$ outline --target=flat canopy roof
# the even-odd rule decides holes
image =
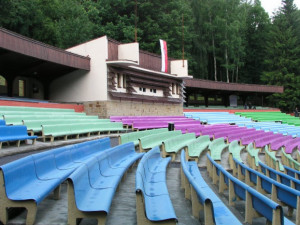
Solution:
[[[284,89],[283,86],[276,86],[264,85],[248,84],[230,83],[214,81],[198,79],[190,79],[185,81],[185,86],[188,88],[193,88],[200,89],[208,91],[213,90],[223,91],[236,92],[250,92],[269,93],[283,93]]]
[[[9,75],[18,76],[30,76],[43,79],[50,80],[62,75],[78,69],[86,70],[90,70],[90,58],[72,53],[46,44],[23,36],[0,27],[0,74],[5,76]]]

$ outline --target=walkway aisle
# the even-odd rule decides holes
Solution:
[[[184,191],[180,189],[180,163],[175,163],[177,164],[170,164],[168,168],[167,169],[167,184],[172,203],[173,203],[174,209],[178,219],[178,225],[200,225],[201,223],[195,218],[192,215],[191,201],[187,200],[184,195]]]

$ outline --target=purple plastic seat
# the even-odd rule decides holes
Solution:
[[[285,146],[294,139],[293,138],[291,135],[287,135],[289,136],[285,136],[279,139],[278,139],[271,141],[270,145],[270,149],[274,151],[276,151],[280,149],[281,147]]]
[[[287,143],[285,147],[285,151],[287,154],[291,154],[296,147],[299,149],[300,143],[300,138],[296,138]]]
[[[278,139],[279,139],[283,137],[283,134],[274,134],[272,135],[258,138],[254,140],[255,144],[256,149],[257,148],[261,148],[271,143],[272,140],[275,141]]]
[[[262,137],[265,137],[274,135],[274,133],[272,132],[260,132],[262,133],[257,133],[254,135],[253,135],[246,137],[242,137],[240,140],[240,141],[242,145],[246,145],[251,144],[249,143],[256,141],[254,140],[258,139]]]

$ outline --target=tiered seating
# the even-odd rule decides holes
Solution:
[[[0,150],[2,147],[2,143],[5,142],[10,142],[17,141],[17,147],[19,147],[22,140],[32,140],[32,144],[36,144],[35,143],[37,136],[30,136],[28,135],[26,126],[0,126]]]
[[[254,189],[248,184],[246,178],[246,184],[241,181],[233,176],[228,172],[219,164],[214,161],[208,154],[207,156],[208,158],[207,163],[207,167],[209,175],[212,179],[214,184],[217,184],[217,181],[219,181],[219,192],[223,193],[225,189],[229,188],[229,205],[234,206],[237,199],[245,200],[245,223],[252,223],[253,218],[258,217],[265,217],[269,223],[274,224],[294,224],[286,218],[284,218],[282,208],[274,199],[270,199]],[[236,160],[234,161],[239,163],[239,165],[244,165],[240,162]],[[256,185],[260,188],[260,183]],[[268,178],[269,179],[273,181],[272,179]],[[256,173],[260,174],[259,172]]]
[[[170,117],[165,116],[163,117],[159,116],[155,117],[151,116],[152,117],[144,116],[140,116],[136,117],[124,118],[119,122],[122,122],[125,127],[131,127],[135,129],[144,129],[143,125],[145,124],[142,122],[150,122],[152,121],[165,123],[163,122],[174,122],[187,121],[187,120],[185,117],[181,116],[168,116]],[[188,120],[191,124],[200,124],[200,121],[197,122],[193,120]],[[144,123],[147,124],[149,123]]]
[[[294,137],[296,137],[300,135],[300,127],[293,125],[284,124],[272,122],[251,122],[253,123],[242,124],[238,124],[241,126],[245,126],[249,128],[254,128],[258,130],[273,131],[271,132],[277,133],[281,133],[285,135],[290,135]]]
[[[300,147],[300,138],[296,138],[286,143],[285,146],[283,146],[285,152],[289,154],[290,154],[294,151],[292,150],[298,149],[299,151]]]
[[[174,128],[175,126],[175,130],[182,130],[180,131],[184,134],[187,133],[189,133],[187,132],[192,133],[194,132],[188,132],[190,131],[189,130],[193,129],[191,130],[195,129],[199,129],[205,125],[197,124],[181,124],[175,123]],[[198,134],[197,136],[199,136]]]
[[[276,158],[276,153],[274,152],[270,152],[266,147],[265,150],[265,160],[267,164],[267,165],[276,170],[284,171],[284,168],[281,162]]]
[[[173,123],[174,125],[175,126],[179,124],[192,125],[200,125],[200,121],[196,121],[192,119],[183,118],[167,119],[161,120],[157,120],[154,118],[150,120],[137,120],[133,121],[132,128],[135,130],[155,129],[158,128],[167,128],[169,125],[169,123]]]
[[[210,138],[208,135],[204,135],[199,137],[195,140],[187,144],[187,146],[183,149],[185,149],[186,157],[187,160],[194,160],[197,162],[202,152],[203,152],[207,149],[210,144],[211,143]]]
[[[195,119],[199,120],[203,123],[212,124],[234,124],[244,122],[249,122],[252,120],[251,119],[243,117],[238,116],[234,114],[231,114],[227,112],[185,112],[184,114],[186,117]]]
[[[210,154],[213,159],[213,160],[221,162],[221,155],[224,149],[225,150],[230,145],[226,144],[223,138],[213,140],[209,145],[208,148]]]
[[[276,181],[277,181],[283,184],[296,190],[300,191],[300,181],[297,179],[286,174],[273,169],[274,168],[269,167],[261,162],[259,162],[259,171],[261,172],[265,175]]]
[[[281,160],[284,165],[289,167],[297,171],[300,171],[300,164],[297,160],[293,159],[291,155],[286,153],[284,150],[285,149],[282,149],[282,153],[281,158],[282,156]]]
[[[174,118],[172,119],[180,118],[184,118],[184,116],[110,116],[110,120],[113,122],[122,122],[123,119],[137,119],[135,120],[144,119],[160,119],[164,120],[166,118]]]
[[[73,225],[77,225],[77,219],[90,218],[95,218],[98,220],[98,224],[105,225],[106,217],[109,212],[111,203],[117,188],[122,178],[130,166],[136,161],[142,157],[144,153],[136,153],[133,142],[117,146],[106,151],[91,158],[74,171],[68,178],[68,224]]]
[[[291,115],[279,112],[240,112],[235,114],[241,115],[241,116],[250,118],[254,121],[269,122],[269,121],[280,122],[284,124],[294,125],[299,126],[300,124],[300,122],[299,118],[292,116]]]
[[[181,187],[185,189],[185,197],[191,200],[192,204],[192,210],[193,216],[199,219],[199,213],[203,208],[204,214],[204,223],[207,224],[211,223],[214,224],[242,224],[224,204],[205,182],[200,173],[197,163],[194,161],[186,161],[184,152],[182,150],[181,155]]]
[[[160,153],[159,147],[154,147],[151,151],[147,152],[141,160],[138,166],[136,173],[136,193],[137,223],[138,225],[151,224],[156,224],[160,222],[163,224],[176,224],[177,220],[176,216],[169,194],[166,183],[166,169],[168,164],[171,160],[170,156],[166,158],[161,158]]]
[[[122,123],[113,123],[106,119],[98,119],[98,116],[88,116],[84,113],[77,113],[72,109],[44,108],[28,107],[1,106],[0,109],[1,114],[6,122],[6,124],[16,125],[20,124],[28,126],[27,131],[32,134],[42,132],[42,137],[44,141],[49,137],[52,142],[55,137],[63,136],[66,140],[69,135],[75,135],[77,139],[80,134],[87,134],[88,137],[92,133],[100,134],[100,132],[124,131]]]
[[[288,144],[293,141],[293,137],[290,135],[286,136],[283,136],[283,137],[276,140],[271,141],[269,146],[269,150],[277,151],[283,147],[286,146],[290,145]]]
[[[53,142],[55,137],[64,137],[64,140],[67,140],[68,136],[73,135],[75,135],[78,139],[80,134],[85,134],[88,136],[93,133],[97,133],[98,136],[102,133],[100,132],[106,132],[111,133],[109,132],[115,131],[119,133],[120,131],[124,131],[127,129],[124,129],[122,123],[114,123],[111,122],[107,123],[87,123],[81,124],[83,123],[72,124],[50,125],[42,125],[42,133],[43,141],[45,141],[48,137],[52,143]]]
[[[247,159],[248,165],[250,165],[251,168],[257,168],[259,164],[260,160],[258,156],[258,155],[260,151],[260,150],[255,148],[253,144],[254,143],[250,143],[247,147],[247,149],[246,147],[248,155]]]
[[[74,119],[54,119],[46,120],[48,119],[40,120],[23,120],[23,125],[25,125],[26,126],[28,131],[32,133],[35,133],[42,132],[42,125],[48,125],[67,124],[82,124],[84,125],[86,123],[108,123],[110,122],[109,119],[92,119],[80,118],[76,119],[72,118]]]
[[[270,178],[259,172],[248,167],[241,162],[235,159],[235,162],[238,166],[238,176],[239,180],[245,179],[246,184],[250,186],[255,184],[257,192],[271,194],[271,199],[275,202],[281,201],[283,203],[289,208],[288,212],[288,216],[291,216],[293,212],[293,209],[296,209],[296,224],[299,224],[299,216],[300,192],[292,188],[282,184]],[[285,218],[284,220],[284,224],[290,224],[292,223]]]
[[[179,151],[195,140],[196,138],[194,133],[186,133],[188,134],[183,134],[166,140],[162,142],[162,156],[165,157],[170,156],[172,157],[172,161],[174,161],[177,153]]]
[[[140,152],[144,152],[149,150],[157,146],[161,146],[163,142],[171,138],[176,137],[182,135],[180,131],[167,131],[169,132],[157,133],[159,134],[154,134],[139,138],[139,148]]]
[[[235,141],[234,141],[230,143],[228,148],[229,154],[229,159],[228,157],[229,163],[229,165],[232,170],[233,170],[233,174],[235,175],[237,171],[236,168],[235,164],[233,160],[233,158],[238,159],[236,160],[242,161],[241,156],[240,158],[241,151],[246,147],[239,145],[237,140]]]
[[[160,128],[162,129],[157,129],[141,131],[137,132],[132,132],[120,135],[119,136],[119,144],[125,144],[123,143],[133,142],[136,147],[139,143],[139,138],[146,137],[144,136],[155,134],[166,132],[168,132],[168,129],[166,128]]]
[[[14,207],[22,207],[27,209],[27,215],[26,224],[29,225],[34,223],[37,211],[37,207],[53,190],[55,194],[55,198],[59,198],[60,184],[67,178],[70,173],[93,155],[110,148],[110,142],[109,138],[96,140],[59,148],[31,156],[31,155],[4,165],[0,166],[0,221],[7,225],[7,209]]]

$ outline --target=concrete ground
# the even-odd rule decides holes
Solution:
[[[126,179],[121,183],[120,188],[116,193],[107,219],[106,225],[136,225],[135,175],[136,167],[132,171],[127,173]],[[178,153],[175,162],[171,162],[167,170],[167,184],[170,195],[178,220],[178,225],[195,225],[204,224],[202,214],[200,220],[195,219],[192,215],[191,202],[184,197],[184,191],[180,187],[180,158]],[[61,199],[53,201],[52,196],[47,197],[38,207],[38,211],[35,225],[67,225],[67,185],[63,182],[61,192]],[[0,149],[0,165],[2,165],[34,153],[45,151],[49,149],[65,145],[94,139],[100,137],[92,137],[88,138],[73,139],[66,141],[56,141],[53,143],[48,142],[44,143],[38,141],[35,146],[29,145],[23,145],[19,148],[11,146]],[[212,184],[211,179],[209,178],[205,167],[206,163],[206,153],[201,155],[198,165],[201,173],[205,180],[212,189],[237,217],[242,223],[245,215],[245,202],[239,201],[234,208],[228,206],[228,193],[218,194],[217,186]],[[21,210],[13,212],[8,224],[11,225],[20,225],[25,223],[26,212]],[[228,158],[228,151],[225,151],[222,156],[222,160],[221,164],[227,169],[229,169]],[[80,224],[83,225],[96,225],[98,221],[91,219],[83,219]],[[111,136],[112,147],[118,144],[117,135],[106,135],[101,137]],[[252,223],[259,225],[266,224],[266,219],[262,218],[257,218]],[[243,152],[240,157],[245,161],[247,155]],[[291,220],[295,221],[295,212]],[[263,156],[260,155],[262,160]]]

